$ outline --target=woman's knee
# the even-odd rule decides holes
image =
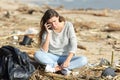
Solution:
[[[43,52],[41,51],[36,51],[34,55],[34,57],[36,60],[41,59],[42,55],[43,57]]]
[[[36,57],[40,55],[41,55],[42,52],[40,51],[36,51],[34,55],[34,57]]]
[[[80,62],[84,63],[82,64],[87,64],[88,62],[87,57],[83,56],[82,56],[80,57],[79,58]]]

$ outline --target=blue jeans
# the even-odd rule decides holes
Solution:
[[[42,51],[36,51],[34,55],[35,60],[44,65],[52,65],[50,66],[54,67],[59,64],[61,64],[66,60],[67,56],[61,56],[49,53],[46,53]],[[79,68],[87,64],[87,58],[83,56],[77,57],[79,56],[73,56],[73,57],[70,62],[70,64],[68,68],[70,70],[77,68]]]

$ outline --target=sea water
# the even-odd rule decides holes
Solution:
[[[36,4],[41,6],[41,5],[45,4],[55,7],[64,6],[64,8],[71,9],[80,9],[83,8],[81,9],[85,8],[83,9],[89,8],[98,9],[102,9],[106,8],[111,9],[120,9],[120,0],[21,0],[24,2]]]

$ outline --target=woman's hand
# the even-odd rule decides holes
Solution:
[[[51,24],[45,23],[44,25],[46,29],[47,32],[49,33],[51,29]]]
[[[61,64],[62,69],[63,68],[67,68],[70,64],[70,61],[66,60],[66,62],[65,60],[63,64]]]
[[[62,63],[64,64],[61,64],[62,69],[63,68],[67,68],[70,64],[70,62],[74,54],[70,52],[68,56],[64,62]]]
[[[50,29],[49,31],[50,25],[46,23],[44,25],[47,32],[45,41],[44,42],[41,46],[44,51],[47,52],[48,52],[49,48],[50,36]]]

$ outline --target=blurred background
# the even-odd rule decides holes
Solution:
[[[44,4],[49,5],[55,7],[62,6],[67,9],[79,9],[83,8],[86,9],[86,8],[101,9],[107,8],[110,9],[108,8],[113,9],[120,9],[120,0],[21,0],[24,2],[29,3],[33,3],[41,6],[42,5],[46,5]]]

